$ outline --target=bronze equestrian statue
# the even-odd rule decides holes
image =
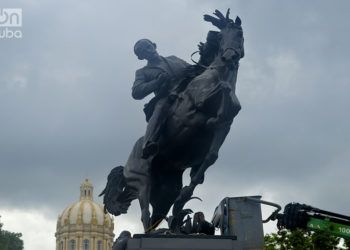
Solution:
[[[149,62],[144,68],[137,71],[132,95],[136,99],[141,99],[154,91],[155,96],[145,108],[146,117],[149,122],[145,135],[137,140],[124,167],[120,166],[113,169],[109,175],[106,187],[102,193],[104,197],[105,211],[115,215],[125,214],[133,199],[139,199],[142,214],[141,218],[145,232],[149,232],[157,227],[164,218],[165,220],[172,205],[173,205],[170,229],[177,232],[182,225],[182,220],[187,211],[183,209],[187,201],[191,199],[196,186],[203,183],[206,170],[218,159],[218,152],[228,133],[235,117],[240,111],[241,107],[235,93],[239,61],[244,55],[244,41],[240,18],[229,19],[229,9],[225,16],[216,9],[214,16],[204,15],[204,20],[211,23],[221,31],[209,31],[206,43],[199,44],[200,60],[196,65],[189,65],[177,57],[162,57],[158,55],[155,44],[147,39],[143,39],[136,43],[134,49],[139,59],[145,59]],[[186,168],[191,168],[189,185],[183,187],[182,176]],[[152,205],[152,214],[149,212]]]

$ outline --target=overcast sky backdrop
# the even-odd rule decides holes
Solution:
[[[208,170],[206,180],[195,192],[205,201],[192,201],[193,209],[204,211],[209,220],[218,202],[226,196],[262,195],[264,199],[283,205],[296,201],[339,213],[350,214],[349,182],[350,146],[350,73],[349,69],[350,39],[349,1],[283,1],[275,0],[235,1],[175,0],[143,1],[85,1],[2,0],[0,8],[23,8],[23,39],[0,40],[0,213],[6,229],[22,232],[26,250],[48,250],[56,248],[54,235],[57,217],[67,205],[78,200],[80,182],[87,177],[95,184],[95,196],[104,188],[107,175],[114,166],[124,164],[135,140],[144,133],[146,124],[142,110],[145,101],[135,101],[130,97],[135,70],[145,65],[133,55],[133,43],[140,38],[149,38],[156,42],[161,55],[175,55],[190,62],[190,54],[197,49],[197,43],[204,40],[211,25],[202,20],[203,14],[210,13],[216,8],[224,11],[230,6],[232,16],[240,15],[244,29],[246,57],[241,60],[236,92],[243,106],[220,152],[219,161]],[[115,218],[116,234],[124,229],[141,232],[140,215],[137,202],[133,202],[129,215]],[[271,223],[265,229],[268,233],[276,227]],[[263,208],[265,216],[272,210]]]

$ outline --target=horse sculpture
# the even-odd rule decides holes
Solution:
[[[166,216],[173,205],[171,228],[177,232],[180,228],[184,214],[183,209],[186,203],[191,199],[196,186],[203,183],[205,171],[217,160],[219,150],[229,131],[234,118],[241,108],[240,104],[235,94],[237,74],[240,59],[244,56],[244,41],[241,21],[238,16],[234,21],[229,18],[229,9],[225,16],[217,10],[213,13],[216,17],[205,15],[204,20],[210,22],[221,31],[216,32],[217,42],[217,47],[207,65],[198,65],[203,68],[202,73],[186,84],[184,90],[169,95],[169,102],[171,102],[171,108],[162,127],[162,133],[159,142],[160,148],[158,153],[147,159],[142,158],[143,136],[136,142],[129,157],[125,167],[120,166],[113,169],[109,175],[106,187],[102,193],[104,197],[105,210],[115,215],[125,214],[133,199],[139,199],[142,214],[141,219],[146,233],[157,227]],[[183,173],[186,168],[191,168],[191,183],[183,188],[182,177]],[[151,216],[149,204],[153,207]]]

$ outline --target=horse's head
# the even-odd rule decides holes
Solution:
[[[243,31],[241,25],[241,20],[238,16],[235,21],[229,18],[229,8],[225,17],[221,12],[217,10],[213,13],[216,17],[208,15],[204,15],[204,20],[210,22],[215,26],[220,29],[218,36],[220,40],[219,54],[224,62],[236,62],[244,56],[244,44]]]

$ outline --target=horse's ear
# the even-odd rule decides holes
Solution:
[[[156,43],[152,42],[152,44],[154,47],[154,49],[157,49],[157,47]]]
[[[239,26],[241,26],[241,22],[242,23],[240,18],[237,16],[235,20],[235,24]]]
[[[226,13],[226,19],[229,20],[230,10],[230,9],[229,7]]]

